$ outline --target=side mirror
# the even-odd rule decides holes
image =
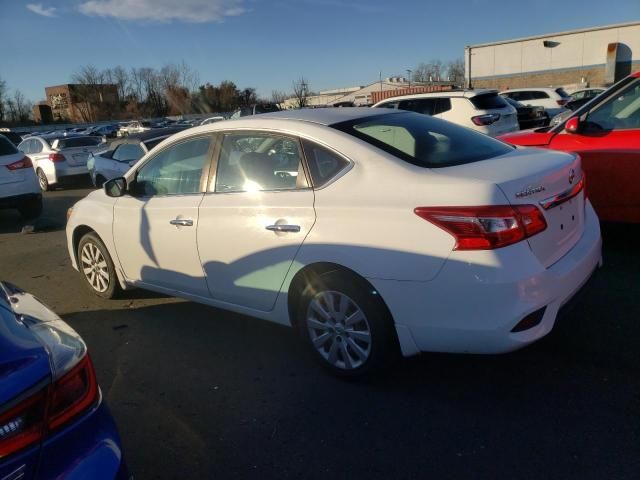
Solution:
[[[574,134],[579,132],[581,127],[580,120],[578,117],[573,117],[568,120],[567,121],[565,125],[565,130],[569,133]]]
[[[104,183],[104,189],[107,196],[116,198],[117,197],[121,197],[125,195],[127,188],[127,183],[124,177],[120,177],[109,180]]]

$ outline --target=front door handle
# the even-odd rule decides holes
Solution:
[[[179,219],[177,218],[169,221],[170,225],[182,226],[193,226],[193,220],[191,219]]]
[[[268,230],[276,232],[300,232],[300,226],[298,225],[276,224],[272,225],[269,225],[265,227]]]

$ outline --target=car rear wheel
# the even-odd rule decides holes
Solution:
[[[39,185],[42,191],[48,191],[49,189],[49,183],[47,178],[43,170],[39,169],[38,169],[36,173],[37,173],[37,177],[38,179]]]
[[[77,254],[78,266],[88,288],[95,294],[103,298],[111,299],[117,296],[121,290],[115,270],[113,262],[104,244],[96,234],[92,232],[83,236],[78,245]]]
[[[43,203],[42,198],[39,194],[37,198],[32,198],[25,202],[18,208],[19,212],[24,219],[27,220],[35,219],[41,215],[43,208]]]
[[[302,295],[298,311],[298,324],[311,349],[324,366],[338,376],[347,377],[358,377],[381,371],[390,364],[394,357],[395,331],[392,318],[382,300],[364,281],[339,271],[334,271],[319,276],[308,284]]]

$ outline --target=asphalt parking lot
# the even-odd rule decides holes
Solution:
[[[640,479],[640,257],[637,246],[640,228],[605,225],[605,263],[549,336],[523,351],[500,356],[461,356],[429,354],[399,362],[390,374],[364,384],[340,381],[321,370],[289,329],[232,313],[142,291],[129,292],[122,300],[105,301],[89,293],[69,263],[64,232],[65,210],[90,191],[79,187],[45,194],[45,212],[34,234],[20,234],[22,224],[16,212],[0,211],[0,276],[39,296],[77,330],[88,343],[105,397],[119,426],[131,470],[137,479],[202,478],[391,478]]]

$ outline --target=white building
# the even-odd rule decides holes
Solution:
[[[570,88],[578,88],[588,86],[607,86],[634,71],[640,70],[640,21],[583,29],[469,46],[465,48],[465,71],[466,85],[475,88],[496,88],[501,90],[509,88],[559,86]]]

